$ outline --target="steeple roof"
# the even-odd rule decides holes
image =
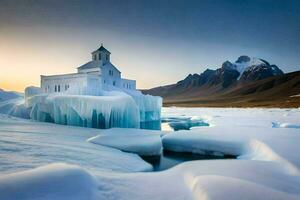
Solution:
[[[109,53],[110,55],[110,53],[107,49],[103,47],[103,44],[101,44],[101,45],[98,49],[93,52],[93,53],[98,51],[105,52]]]

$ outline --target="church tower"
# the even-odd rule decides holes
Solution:
[[[105,64],[110,62],[110,54],[111,54],[107,49],[103,47],[103,44],[100,45],[102,46],[93,52],[92,53],[92,60],[95,61],[102,61],[102,64],[105,65]]]

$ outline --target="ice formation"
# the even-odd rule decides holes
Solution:
[[[51,122],[61,124],[87,127],[100,128],[120,127],[127,128],[139,128],[140,122],[160,120],[162,102],[161,98],[148,95],[144,95],[138,91],[123,91],[117,88],[110,87],[105,91],[103,90],[99,91],[91,89],[82,91],[78,91],[71,89],[64,93],[42,93],[41,88],[30,87],[25,89],[25,106],[31,110],[30,114],[30,118],[38,121]]]

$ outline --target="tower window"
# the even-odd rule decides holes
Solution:
[[[108,62],[109,58],[109,55],[107,53],[106,55],[106,59]]]
[[[101,59],[101,54],[98,54],[98,57],[100,61]]]

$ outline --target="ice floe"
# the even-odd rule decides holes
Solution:
[[[135,153],[139,155],[148,156],[160,155],[162,151],[161,132],[159,131],[155,131],[139,129],[131,129],[111,128],[113,129],[108,129],[101,132],[101,134],[91,138],[87,140],[92,143],[106,146],[119,149],[123,151]]]

